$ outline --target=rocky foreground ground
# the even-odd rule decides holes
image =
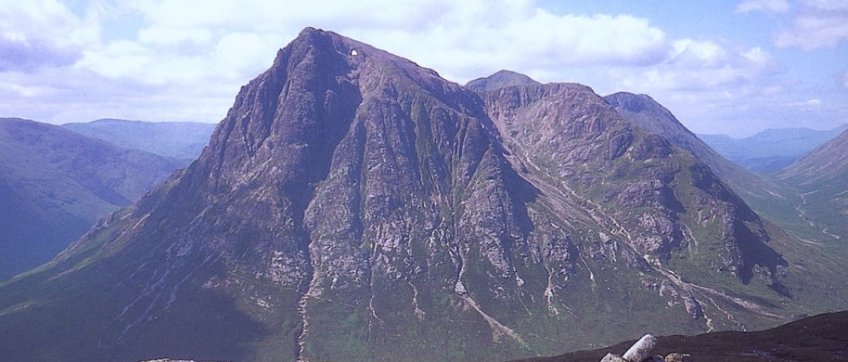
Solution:
[[[848,361],[848,311],[823,314],[789,323],[772,329],[754,332],[738,332],[734,331],[710,333],[694,336],[684,336],[680,335],[657,337],[656,344],[653,354],[666,356],[672,353],[685,353],[691,356],[690,361],[732,361],[736,362],[755,361]],[[609,353],[623,354],[635,341],[626,341],[616,345],[596,350],[574,352],[553,357],[528,359],[523,361],[544,362],[599,361]]]

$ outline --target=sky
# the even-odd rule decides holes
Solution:
[[[407,58],[436,71],[446,79],[462,84],[505,68],[525,74],[541,82],[576,82],[588,85],[601,95],[624,91],[647,94],[671,110],[682,123],[697,133],[722,133],[742,138],[768,128],[804,127],[827,130],[848,122],[848,0],[585,1],[481,0],[252,1],[88,0],[0,0],[0,117],[19,117],[57,124],[115,118],[139,120],[217,122],[224,118],[240,87],[269,67],[277,50],[287,44],[306,26],[331,30]]]

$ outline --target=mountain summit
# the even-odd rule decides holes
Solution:
[[[759,218],[705,165],[661,137],[637,129],[587,87],[573,84],[523,84],[475,92],[440,78],[436,72],[335,33],[308,28],[277,54],[272,67],[244,86],[198,160],[130,208],[115,214],[43,268],[0,286],[0,354],[4,359],[135,360],[164,356],[235,360],[485,360],[546,354],[625,339],[649,329],[663,334],[773,325],[817,305],[792,303],[789,297],[797,280],[777,248],[785,241],[765,228]]]
[[[501,70],[487,77],[479,78],[468,82],[465,87],[470,90],[475,91],[490,91],[509,86],[540,85],[538,82],[523,74],[507,70]]]

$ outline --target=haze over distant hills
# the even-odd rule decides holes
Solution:
[[[751,136],[743,138],[734,138],[724,135],[698,135],[701,139],[725,157],[750,170],[758,172],[771,173],[779,171],[808,153],[817,147],[837,136],[848,128],[848,124],[829,130],[815,130],[804,128],[768,129]]]
[[[719,157],[713,157],[667,110],[648,99],[625,94],[619,103],[600,97],[587,86],[565,83],[541,84],[507,71],[465,87],[443,80],[435,71],[335,33],[308,28],[277,54],[271,67],[241,89],[234,104],[198,159],[133,205],[110,216],[47,265],[0,285],[0,360],[143,360],[167,355],[226,360],[486,360],[545,355],[612,343],[651,331],[658,334],[693,333],[726,329],[757,329],[784,323],[800,315],[847,307],[847,267],[836,245],[801,240],[757,214],[723,177],[735,171]],[[652,133],[644,119],[669,132]]]
[[[217,124],[210,123],[178,122],[147,122],[112,119],[102,119],[96,121],[81,123],[69,123],[61,126],[81,134],[106,141],[123,148],[140,150],[176,159],[185,164],[195,160],[206,145]]]
[[[178,162],[145,152],[123,149],[102,141],[81,135],[61,127],[22,119],[1,118],[0,126],[0,280],[45,263],[91,227],[97,220],[120,207],[127,206],[179,167]]]

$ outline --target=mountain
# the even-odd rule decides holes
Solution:
[[[848,129],[837,137],[814,150],[779,173],[778,177],[795,186],[799,191],[804,202],[798,207],[810,224],[822,229],[822,231],[843,243],[842,239],[848,238],[848,224],[845,219],[848,214]]]
[[[644,130],[660,135],[674,145],[690,152],[699,160],[705,163],[741,197],[754,210],[770,222],[777,225],[797,239],[819,244],[833,241],[832,237],[810,222],[807,215],[799,211],[805,202],[796,189],[778,179],[747,170],[723,157],[681,124],[672,113],[648,96],[621,92],[604,97],[605,101],[617,110],[619,114]]]
[[[709,145],[724,156],[742,166],[752,171],[768,173],[775,173],[802,157],[809,152],[848,129],[848,125],[844,125],[830,130],[815,130],[802,128],[767,129],[752,136],[739,139],[723,135],[698,135]]]
[[[693,336],[674,336],[658,337],[655,353],[662,355],[673,353],[688,353],[694,361],[729,361],[742,362],[773,361],[807,361],[811,362],[830,361],[848,361],[848,312],[844,312],[830,313],[805,318],[768,330],[752,332],[717,332]],[[526,362],[568,362],[599,361],[608,353],[622,354],[635,341],[630,341],[597,350],[573,352],[554,357],[530,359]]]
[[[732,186],[735,182],[744,183],[751,182],[755,176],[729,161],[723,157],[679,122],[671,112],[649,96],[644,94],[640,95],[624,92],[604,96],[604,100],[622,116],[632,122],[638,127],[646,131],[662,136],[672,144],[693,154],[702,162],[706,164],[724,180],[730,182]]]
[[[550,354],[622,340],[649,328],[660,334],[774,326],[803,313],[844,306],[847,292],[842,267],[821,266],[830,256],[798,253],[804,246],[759,218],[710,168],[660,136],[640,130],[586,86],[574,84],[521,84],[476,92],[440,78],[437,72],[335,33],[308,28],[277,54],[271,67],[243,87],[198,160],[127,209],[115,213],[48,264],[0,285],[0,360],[140,360],[164,357],[222,360],[496,360]]]
[[[175,162],[145,152],[125,150],[95,139],[80,135],[60,127],[22,119],[4,118],[0,120],[0,222],[0,279],[4,279],[44,263],[77,239],[100,218],[121,207],[128,206],[178,167]]]
[[[493,90],[509,86],[536,85],[541,85],[540,83],[523,74],[507,70],[501,70],[487,77],[478,78],[467,83],[465,87],[470,90],[475,91],[486,91]]]
[[[95,121],[82,123],[69,123],[62,126],[75,132],[91,137],[103,140],[124,148],[144,151],[179,160],[186,165],[197,158],[207,143],[216,125],[209,123],[179,122],[147,122],[112,119],[103,119]]]

